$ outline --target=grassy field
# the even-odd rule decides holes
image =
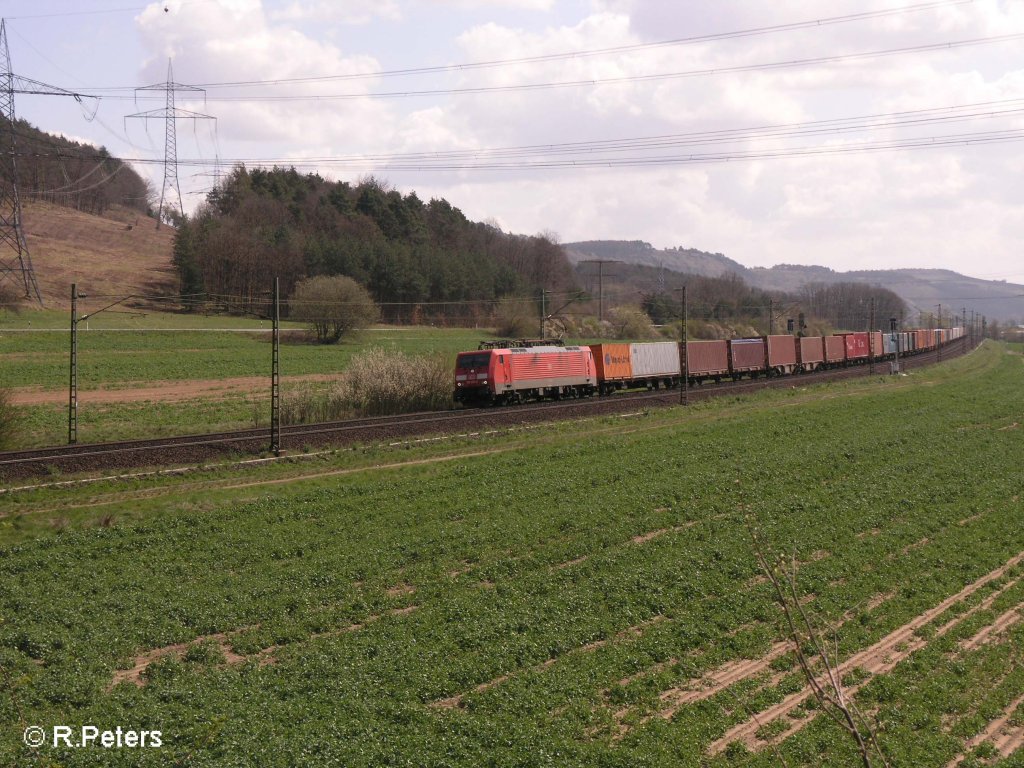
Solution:
[[[151,382],[270,375],[271,354],[269,324],[252,319],[151,314],[132,323],[122,319],[98,317],[89,330],[79,329],[78,347],[79,390],[136,386]],[[289,333],[282,334],[282,375],[340,372],[352,355],[362,349],[377,346],[413,353],[443,352],[449,354],[475,348],[481,338],[490,338],[489,332],[470,329],[441,329],[426,327],[382,327],[365,331],[336,345],[321,345],[298,339],[301,334]],[[22,314],[17,329],[0,323],[0,387],[34,387],[59,389],[67,386],[69,359],[69,335],[66,329],[26,328]],[[33,324],[42,322],[37,316],[51,317],[54,313],[37,313]]]
[[[993,344],[959,360],[907,376],[792,389],[662,411],[391,448],[373,447],[248,468],[210,467],[199,473],[9,493],[0,524],[0,658],[7,697],[0,698],[0,765],[523,765],[580,766],[859,765],[849,738],[797,696],[802,687],[768,586],[759,577],[747,524],[758,527],[770,551],[796,557],[801,599],[819,622],[832,624],[845,677],[893,766],[943,765],[965,753],[965,765],[1020,765],[1021,755],[1004,760],[985,729],[1005,715],[1007,731],[1023,730],[1024,624],[1014,622],[1024,599],[1021,511],[1024,407],[1024,357]],[[159,729],[165,743],[160,749],[28,749],[20,737],[29,724]]]
[[[85,442],[265,426],[269,419],[269,382],[271,358],[269,324],[252,319],[149,313],[144,316],[101,314],[79,331],[78,382],[80,393],[79,440]],[[20,447],[59,444],[66,438],[69,343],[65,314],[51,311],[0,315],[0,389],[38,388],[59,393],[59,401],[20,406],[21,422]],[[455,353],[473,348],[491,333],[483,330],[422,327],[380,327],[366,330],[333,346],[305,342],[300,326],[284,323],[287,332],[282,335],[281,364],[285,398],[294,390],[322,387],[327,384],[288,382],[288,376],[335,375],[344,370],[353,356],[374,347],[413,354],[441,354],[454,360]],[[124,396],[124,402],[89,402],[89,391],[130,389],[166,384],[169,391],[197,380],[219,380],[266,376],[266,386],[254,385],[254,394],[206,392],[183,398],[161,399],[159,392],[141,401]]]

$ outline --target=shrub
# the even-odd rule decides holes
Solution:
[[[610,321],[613,338],[625,340],[639,340],[652,338],[654,334],[651,321],[648,315],[640,309],[635,307],[617,307],[610,312]]]
[[[316,335],[317,340],[322,343],[333,343],[339,341],[344,334],[368,326],[379,319],[379,309],[365,288],[349,277],[343,276],[320,276],[307,279],[297,284],[289,300],[289,307],[292,318],[309,322]]]
[[[307,423],[333,420],[356,415],[389,415],[426,410],[440,410],[450,406],[452,393],[452,361],[446,356],[413,356],[381,349],[372,349],[353,358],[347,370],[331,391],[318,393],[306,391],[284,399],[282,406],[282,422],[287,423]]]
[[[497,307],[495,315],[496,334],[501,337],[512,338],[525,338],[534,337],[538,334],[540,321],[538,310],[532,302],[524,299],[508,299],[500,302]]]

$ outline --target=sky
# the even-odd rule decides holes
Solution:
[[[679,246],[723,253],[745,265],[820,264],[840,271],[908,267],[947,268],[977,277],[1024,283],[1024,1],[780,0],[353,0],[179,0],[133,5],[131,0],[3,0],[13,73],[99,99],[17,94],[16,114],[45,130],[106,147],[162,189],[165,121],[128,117],[164,107],[165,91],[134,89],[166,82],[170,59],[175,82],[204,90],[176,92],[176,108],[217,118],[177,121],[178,174],[186,212],[201,204],[221,168],[276,164],[352,182],[371,175],[405,193],[445,198],[474,220],[487,221],[509,232],[552,235],[562,242],[601,239],[644,240],[659,248]]]

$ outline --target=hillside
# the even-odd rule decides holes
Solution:
[[[993,320],[1024,319],[1024,285],[980,279],[941,269],[902,269],[841,272],[822,266],[784,264],[766,268],[748,268],[719,253],[709,253],[693,249],[658,249],[642,241],[587,241],[564,244],[569,257],[574,264],[590,259],[611,259],[630,264],[658,267],[662,269],[711,277],[734,273],[752,286],[763,290],[797,293],[804,284],[850,282],[879,285],[895,292],[908,304],[911,312],[935,312],[937,304],[943,304],[943,313],[950,309],[958,313],[964,306]],[[613,265],[607,268],[607,275],[616,271]]]
[[[23,206],[23,219],[29,251],[45,306],[50,309],[70,307],[70,284],[76,282],[80,293],[117,296],[135,293],[173,294],[177,292],[177,279],[171,262],[174,230],[166,226],[156,231],[154,220],[119,206],[110,206],[103,215],[96,215],[45,202],[25,202]]]
[[[943,304],[943,314],[950,310],[959,313],[964,307],[993,319],[1003,320],[1024,318],[1024,286],[1000,281],[984,280],[941,269],[905,269],[838,272],[823,267],[796,265],[777,265],[769,269],[757,268],[749,270],[750,278],[753,283],[767,289],[791,291],[808,282],[834,283],[840,281],[882,285],[899,294],[908,304],[912,312],[935,313],[937,304]]]
[[[747,268],[735,261],[719,253],[709,253],[694,249],[657,249],[643,241],[585,241],[565,244],[564,248],[571,262],[575,265],[587,260],[608,259],[710,277],[718,277],[732,273],[738,274],[749,282]]]

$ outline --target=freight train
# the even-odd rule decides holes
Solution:
[[[603,343],[587,346],[563,346],[548,342],[484,342],[478,350],[460,353],[456,356],[454,400],[459,403],[483,405],[504,405],[532,400],[589,397],[596,394],[605,395],[618,390],[642,387],[650,389],[678,387],[685,369],[690,385],[730,378],[791,375],[826,369],[894,359],[898,351],[900,357],[932,350],[963,337],[963,327],[885,333],[879,331],[804,337],[777,335],[727,340],[686,342],[684,362],[681,342]]]

